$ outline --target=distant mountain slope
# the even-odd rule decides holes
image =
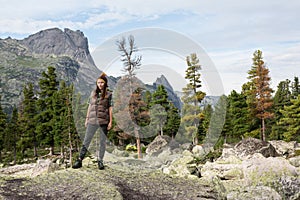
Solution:
[[[21,40],[11,39],[13,38],[0,39],[0,94],[2,98],[1,102],[6,112],[11,112],[14,105],[18,106],[22,98],[22,91],[25,84],[32,82],[37,89],[38,87],[38,81],[43,71],[46,71],[48,66],[55,66],[59,80],[64,80],[75,85],[76,91],[81,93],[83,97],[87,97],[95,86],[95,80],[102,73],[95,64],[93,59],[89,51],[88,40],[81,31],[75,31],[68,29],[61,30],[57,28],[51,29],[43,30],[29,36]],[[146,85],[147,89],[152,92],[156,89],[158,85],[164,85],[168,93],[169,100],[173,102],[176,107],[180,109],[182,105],[180,98],[180,92],[175,92],[165,76],[161,75],[152,85]],[[112,90],[120,77],[111,77],[109,79],[109,85]],[[206,98],[205,103],[214,102],[216,98]]]
[[[157,78],[155,82],[153,84],[154,89],[158,89],[157,88],[158,85],[163,85],[165,88],[168,94],[168,97],[170,101],[174,104],[176,108],[181,109],[182,103],[180,99],[175,92],[165,76],[163,75],[161,75],[161,76]]]
[[[47,70],[47,66],[55,66],[57,70],[58,79],[74,83],[76,90],[87,96],[95,85],[95,79],[99,76],[101,72],[94,63],[89,51],[87,38],[79,31],[73,31],[69,29],[61,30],[57,28],[52,29],[43,30],[22,40],[18,40],[10,38],[0,39],[0,93],[2,97],[2,103],[6,111],[11,110],[14,105],[18,105],[21,98],[21,94],[24,84],[31,82],[37,87],[41,72]]]

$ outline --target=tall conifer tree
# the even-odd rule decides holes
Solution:
[[[286,106],[290,105],[291,103],[290,99],[291,99],[290,83],[291,81],[287,79],[284,81],[282,81],[278,84],[276,92],[273,99],[274,105],[273,107],[274,117],[272,121],[272,132],[270,136],[271,140],[272,139],[280,140],[283,139],[283,135],[284,131],[285,131],[283,127],[278,125],[278,123],[283,116],[281,112],[279,111],[281,110]]]
[[[248,108],[246,101],[246,97],[243,93],[239,93],[234,90],[230,93],[230,94],[227,99],[228,106],[227,107],[227,113],[226,126],[225,124],[226,129],[225,138],[226,138],[226,142],[230,143],[234,143],[240,140],[244,135],[246,133],[250,130],[250,125],[248,122],[249,111]]]
[[[20,133],[20,127],[18,121],[18,111],[16,107],[14,106],[11,118],[8,124],[6,133],[5,140],[6,149],[11,152],[13,152],[10,160],[13,161],[13,164],[16,164],[17,158],[17,143]]]
[[[36,157],[38,156],[37,149],[38,146],[36,134],[36,126],[37,120],[36,122],[37,109],[36,100],[37,102],[36,96],[34,93],[33,83],[27,83],[29,84],[25,85],[23,91],[24,99],[22,103],[22,110],[19,111],[20,115],[20,121],[22,129],[21,139],[18,144],[19,148],[22,149],[23,154],[27,148],[33,148],[34,152],[34,156]]]
[[[165,89],[163,85],[158,85],[157,89],[156,90],[152,95],[152,100],[150,104],[151,106],[160,105],[155,107],[157,109],[152,109],[152,115],[156,124],[157,124],[160,135],[163,135],[163,131],[164,123],[167,121],[165,120],[167,117],[167,113],[169,109],[169,104],[167,91]]]
[[[175,107],[173,103],[170,103],[169,105],[169,109],[167,113],[167,121],[164,128],[164,132],[172,138],[174,139],[178,131],[180,124],[180,116],[178,108]]]
[[[291,102],[292,104],[288,106],[284,106],[284,109],[281,110],[281,112],[283,115],[283,116],[278,123],[280,125],[285,129],[283,136],[284,136],[284,140],[289,141],[295,140],[299,142],[300,142],[300,95],[297,95],[299,96],[295,99],[292,99]]]
[[[300,88],[299,79],[298,77],[294,77],[294,80],[292,84],[292,94],[291,98],[296,99],[300,93]]]
[[[252,69],[248,72],[251,85],[252,85],[252,89],[250,89],[249,104],[252,109],[252,113],[256,115],[255,116],[261,120],[261,136],[260,136],[263,141],[267,140],[266,139],[265,130],[266,132],[265,120],[273,117],[273,113],[269,112],[272,105],[272,97],[271,95],[273,91],[270,87],[270,81],[271,79],[269,75],[269,71],[266,67],[263,60],[262,55],[262,51],[258,50],[254,52],[253,57],[253,64]]]
[[[36,116],[37,124],[36,130],[41,143],[50,147],[50,154],[54,154],[54,146],[55,144],[53,127],[54,129],[53,119],[55,115],[53,104],[54,104],[54,98],[56,91],[57,93],[59,82],[58,84],[55,68],[51,66],[49,66],[47,72],[42,72],[42,77],[39,81],[40,92],[39,93],[39,98],[37,102],[39,114]]]
[[[4,113],[1,102],[1,98],[2,98],[0,94],[0,162],[2,162],[2,152],[4,149],[4,139],[7,123],[7,115]]]
[[[198,138],[197,133],[198,125],[200,118],[200,104],[204,97],[205,97],[205,93],[200,90],[201,86],[201,79],[200,81],[201,75],[200,73],[201,67],[200,63],[199,65],[199,60],[196,54],[192,53],[191,55],[186,57],[187,66],[185,80],[186,78],[189,82],[185,88],[183,88],[183,92],[184,94],[182,98],[183,104],[184,102],[183,109],[183,115],[182,120],[183,124],[185,127],[187,134],[192,136],[192,141],[194,144],[198,144]]]

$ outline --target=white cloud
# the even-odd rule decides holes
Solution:
[[[90,47],[94,47],[117,34],[136,28],[147,27],[156,27],[169,29],[188,36],[199,43],[208,53],[220,74],[223,81],[226,94],[233,89],[239,90],[241,86],[246,80],[247,73],[251,65],[253,52],[260,47],[263,51],[272,76],[273,87],[281,80],[295,76],[300,76],[297,67],[300,63],[299,48],[300,34],[299,17],[300,1],[296,0],[285,1],[281,0],[273,1],[265,1],[257,0],[249,1],[227,0],[221,2],[216,0],[205,1],[201,0],[175,0],[171,1],[163,0],[147,0],[143,1],[137,0],[92,0],[88,1],[70,0],[54,0],[50,1],[30,0],[19,1],[15,0],[0,0],[0,37],[17,34],[26,36],[47,28],[58,27],[62,29],[66,27],[75,30],[80,30],[84,32],[90,42]]]

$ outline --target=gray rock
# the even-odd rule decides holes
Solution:
[[[59,165],[57,163],[53,163],[50,159],[45,159],[47,160],[38,160],[35,166],[32,171],[31,176],[32,177],[34,177],[40,175],[44,173],[50,173],[55,171],[59,169]]]
[[[161,151],[163,147],[166,147],[167,145],[171,140],[172,139],[168,136],[162,136],[160,135],[156,137],[148,146],[146,150],[146,153],[150,155],[154,154],[155,152],[158,155]]]
[[[183,156],[181,157],[176,159],[167,167],[165,167],[162,169],[163,173],[176,176],[183,177],[192,177],[191,171],[192,172],[196,170],[196,166],[191,163],[195,160],[194,159],[192,156]]]
[[[230,192],[227,196],[227,200],[271,200],[269,199],[276,200],[281,200],[282,198],[275,190],[269,187],[265,186],[260,186],[254,187],[256,186],[251,186],[241,191],[236,191]]]
[[[281,195],[284,199],[288,199],[293,200],[300,199],[300,181],[299,177],[297,177],[283,176],[279,178],[279,180],[274,181],[273,186]]]
[[[296,167],[300,167],[300,156],[295,156],[297,157],[293,157],[288,159],[291,165],[295,166]]]
[[[275,148],[270,143],[254,138],[248,138],[241,141],[235,145],[234,149],[236,153],[239,157],[245,157],[249,155],[253,155],[255,153],[260,153],[265,157],[275,157],[280,155],[277,153]]]
[[[280,156],[283,156],[287,158],[290,157],[295,156],[295,151],[299,146],[298,142],[294,141],[288,142],[286,142],[282,140],[275,140],[273,141],[269,141],[270,144],[275,147],[276,150]]]
[[[247,160],[244,160],[242,164],[244,173],[245,180],[248,184],[255,185],[262,184],[267,185],[271,183],[275,180],[277,180],[281,177],[285,176],[292,177],[298,177],[299,175],[296,168],[290,164],[287,160],[281,157],[273,157],[265,158],[258,154],[256,154]]]

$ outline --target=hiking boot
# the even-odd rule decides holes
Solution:
[[[73,169],[77,169],[82,167],[82,160],[79,159],[78,158],[72,167]]]
[[[103,170],[104,168],[104,166],[103,161],[98,161],[98,166],[99,170]]]

